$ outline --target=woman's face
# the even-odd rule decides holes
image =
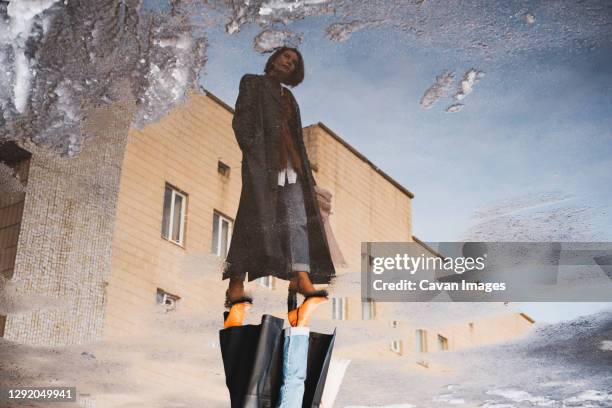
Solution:
[[[286,50],[278,55],[274,61],[272,73],[280,79],[282,80],[288,78],[295,70],[297,66],[299,59],[298,54],[291,50]]]

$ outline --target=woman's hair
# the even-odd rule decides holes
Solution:
[[[294,87],[298,85],[303,81],[304,77],[304,65],[303,58],[301,54],[296,48],[288,47],[278,47],[274,52],[269,58],[266,63],[264,71],[267,74],[272,71],[274,62],[279,55],[284,52],[288,50],[295,52],[298,57],[298,61],[293,72],[286,81],[284,81],[285,84]]]

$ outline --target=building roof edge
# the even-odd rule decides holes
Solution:
[[[341,144],[345,147],[355,155],[367,164],[384,178],[401,191],[411,199],[414,199],[414,194],[407,189],[399,183],[373,163],[365,156],[357,150],[336,133],[321,121],[304,127],[304,129],[315,126],[319,126],[328,133]]]
[[[316,124],[308,125],[303,129],[313,126],[319,126],[328,133],[341,144],[344,146],[355,155],[371,167],[384,178],[396,187],[411,199],[414,199],[414,194],[411,192],[374,164],[366,157],[347,142],[322,122],[318,121]],[[204,88],[200,88],[202,93],[216,102],[228,111],[233,114],[235,113],[234,109],[211,92]]]
[[[235,112],[233,108],[218,97],[211,92],[206,89],[202,87],[200,91],[197,93],[200,93],[208,97],[219,104],[220,105],[232,114],[236,113]]]
[[[436,251],[424,242],[418,238],[414,235],[412,235],[412,239],[417,243],[422,246],[426,249],[431,252],[435,255],[443,259],[447,258],[445,257],[438,252]]]

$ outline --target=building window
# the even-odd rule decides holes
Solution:
[[[425,353],[428,351],[427,342],[427,330],[418,329],[415,331],[416,337],[416,351],[421,353]]]
[[[443,336],[438,334],[437,338],[438,340],[438,346],[439,350],[443,351],[447,351],[448,349],[448,339]]]
[[[265,277],[258,278],[257,281],[260,285],[269,289],[274,289],[275,285],[275,280],[274,276],[263,276]]]
[[[95,408],[96,406],[95,402],[96,402],[94,398],[92,398],[90,394],[79,394],[78,400],[78,404],[80,408]]]
[[[375,301],[369,300],[365,302],[362,302],[362,320],[371,320],[375,319],[376,315]]]
[[[212,252],[218,256],[225,257],[227,254],[231,237],[231,231],[232,221],[219,213],[215,211],[213,215],[212,249]]]
[[[395,353],[401,355],[402,355],[403,346],[402,341],[398,339],[395,339],[390,342],[390,350]]]
[[[180,298],[179,296],[166,292],[158,287],[156,297],[156,303],[165,307],[167,311],[174,310],[178,301]]]
[[[229,177],[230,173],[230,166],[226,164],[221,161],[218,161],[218,173],[223,176],[225,177]]]
[[[182,246],[184,241],[185,218],[187,195],[179,190],[167,184],[165,187],[162,226],[162,237],[170,241]]]
[[[345,297],[333,297],[332,300],[332,319],[337,320],[347,320],[348,316],[348,299]]]

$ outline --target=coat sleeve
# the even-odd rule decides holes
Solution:
[[[257,76],[250,74],[246,74],[241,78],[239,89],[239,94],[236,102],[234,115],[232,125],[239,147],[244,151],[252,146],[255,139],[255,132],[262,131],[258,112],[260,110],[258,94],[258,87]]]

